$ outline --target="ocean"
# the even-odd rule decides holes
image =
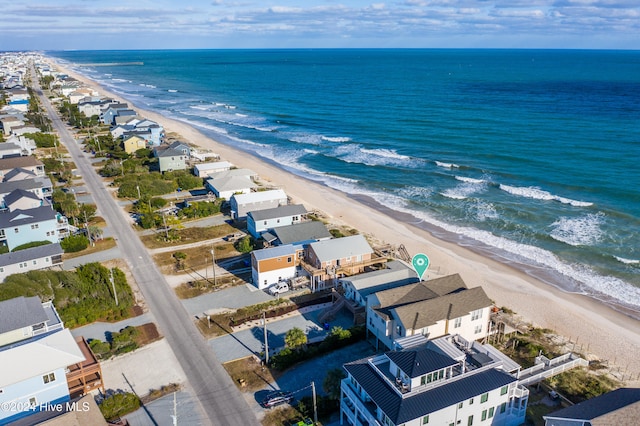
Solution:
[[[67,51],[45,52],[139,106],[192,125],[214,139],[265,159],[297,175],[335,188],[358,200],[378,204],[443,238],[501,260],[564,290],[589,295],[640,319],[640,51],[409,49],[296,49],[286,50]]]

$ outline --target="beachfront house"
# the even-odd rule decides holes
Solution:
[[[368,294],[366,301],[367,333],[375,338],[377,348],[381,344],[388,349],[394,349],[396,340],[409,336],[422,335],[430,339],[450,334],[458,335],[468,341],[474,341],[485,337],[489,334],[490,311],[493,304],[481,287],[468,288],[458,273],[447,276],[400,286]]]
[[[288,204],[288,198],[285,192],[279,188],[275,190],[270,190],[239,194],[235,194],[229,199],[232,218],[236,220],[245,219],[248,212],[274,208],[279,206]]]
[[[97,99],[89,97],[90,98],[85,98],[78,103],[78,108],[79,112],[83,113],[87,117],[100,116],[101,113],[106,106],[113,103],[113,100],[107,98],[103,98]]]
[[[20,297],[0,302],[0,407],[27,407],[18,409],[0,409],[0,424],[7,424],[43,411],[57,404],[64,404],[71,399],[71,388],[78,394],[85,394],[88,390],[99,389],[104,392],[100,367],[83,338],[75,339],[69,330],[65,328],[52,302],[41,303],[38,297]],[[82,384],[81,389],[77,388],[77,381]]]
[[[140,132],[145,132],[148,136],[145,137],[149,144],[157,146],[163,142],[164,134],[164,128],[159,124],[151,120],[147,119],[143,119],[135,124],[135,131]]]
[[[17,189],[4,197],[4,202],[1,208],[11,211],[32,209],[44,205],[44,200],[38,197],[38,196],[31,192],[20,189]],[[17,171],[21,169],[13,169]]]
[[[20,148],[22,156],[31,156],[36,148],[37,148],[36,144],[34,140],[23,135],[11,135],[5,139],[5,143],[11,143],[18,146]]]
[[[65,253],[59,243],[54,243],[6,253],[0,255],[0,283],[4,282],[9,275],[28,272],[34,270],[47,269],[58,266],[62,267],[63,263],[62,256]]]
[[[227,171],[232,169],[233,164],[227,161],[219,161],[215,162],[196,164],[194,167],[194,175],[202,178],[206,178],[213,177],[217,173]]]
[[[18,157],[22,155],[22,149],[17,145],[10,142],[5,141],[4,143],[0,143],[0,158],[11,158]]]
[[[640,388],[620,388],[574,405],[562,409],[543,416],[545,422],[545,426],[599,426],[635,424],[640,418]]]
[[[337,279],[346,276],[364,272],[366,268],[376,264],[385,264],[386,259],[374,256],[374,252],[363,235],[354,235],[341,238],[314,242],[305,247],[304,261],[302,265],[311,278],[311,287],[313,291],[331,287],[337,283]]]
[[[247,212],[247,231],[255,238],[260,238],[262,234],[270,230],[283,226],[296,224],[306,220],[307,209],[302,205],[282,205],[274,208]]]
[[[445,338],[350,362],[342,366],[348,376],[341,381],[340,414],[340,424],[357,425],[413,426],[436,425],[475,425],[518,426],[524,423],[529,392],[517,379],[518,367],[492,347],[477,345],[471,348],[460,347],[454,339]]]
[[[11,134],[12,128],[22,126],[26,123],[19,118],[14,116],[8,116],[0,119],[0,123],[3,129],[4,135],[7,136]]]
[[[137,150],[147,148],[147,141],[143,138],[137,135],[132,135],[123,140],[124,151],[128,154],[134,154]]]
[[[114,118],[118,115],[119,111],[129,109],[128,104],[124,103],[112,103],[105,105],[106,108],[101,112],[100,117],[100,121],[105,124],[110,125],[114,124]]]
[[[223,177],[216,177],[210,178],[205,181],[205,188],[214,194],[218,198],[229,200],[239,194],[249,194],[253,189],[257,188],[257,185],[251,181],[251,179],[245,176],[227,176]]]
[[[359,307],[365,308],[367,304],[367,299],[369,295],[377,292],[416,283],[420,281],[414,269],[401,260],[394,260],[386,263],[385,268],[377,270],[342,278],[338,281],[338,285],[343,288],[345,298]]]
[[[276,283],[300,276],[304,272],[300,267],[300,261],[303,255],[304,248],[300,245],[287,245],[251,251],[252,279],[253,284],[260,289],[265,289]]]
[[[262,234],[263,239],[270,244],[273,245],[300,244],[307,245],[313,242],[327,240],[333,237],[323,222],[310,220],[308,221],[275,228],[268,232]]]
[[[184,170],[187,168],[186,163],[186,157],[181,151],[177,151],[173,149],[159,149],[157,146],[154,150],[154,154],[158,159],[159,169],[161,173],[168,171],[180,170]]]

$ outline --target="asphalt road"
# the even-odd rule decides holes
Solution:
[[[83,153],[67,128],[40,89],[36,77],[33,82],[34,88],[47,112],[63,143],[67,148],[94,199],[99,211],[112,228],[123,258],[128,264],[133,276],[144,296],[150,310],[156,319],[158,327],[167,340],[184,370],[190,386],[197,398],[207,424],[224,426],[257,425],[258,421],[248,405],[210,348],[196,328],[189,315],[172,291],[145,248],[129,224],[124,213],[111,196]],[[36,76],[35,69],[32,75]]]

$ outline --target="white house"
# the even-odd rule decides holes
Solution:
[[[279,206],[288,204],[288,198],[285,192],[280,189],[275,190],[271,190],[233,195],[230,199],[230,205],[231,215],[235,220],[245,218],[249,211],[256,211],[266,209],[274,208]]]
[[[207,178],[211,177],[215,174],[221,172],[231,170],[233,164],[227,161],[219,161],[215,162],[196,164],[194,167],[194,175],[203,178]]]
[[[0,409],[0,424],[6,424],[46,409],[49,404],[53,405],[68,402],[70,397],[66,373],[68,367],[85,361],[85,357],[69,330],[65,329],[51,302],[42,304],[37,296],[28,298],[21,297],[0,302],[0,391],[0,407],[16,407],[16,409]]]
[[[495,348],[484,353],[482,347],[464,349],[456,345],[454,340],[440,340],[434,343],[385,353],[345,364],[346,378],[341,381],[340,424],[356,425],[413,426],[436,425],[458,425],[473,426],[477,425],[516,426],[524,424],[529,391],[525,386],[520,385],[515,373],[507,369],[510,364]]]
[[[302,205],[285,205],[267,209],[247,212],[247,230],[253,237],[258,238],[265,232],[279,227],[297,224],[306,219],[307,209]]]
[[[3,254],[0,255],[0,283],[5,281],[6,277],[13,274],[24,273],[33,270],[45,269],[57,266],[61,266],[63,263],[62,256],[64,252],[59,243],[45,245]]]
[[[372,293],[367,296],[367,332],[374,336],[377,344],[382,343],[387,349],[394,349],[396,340],[407,336],[420,335],[430,338],[434,338],[450,334],[457,334],[469,341],[473,341],[484,338],[489,332],[490,310],[493,304],[481,287],[468,288],[458,273],[448,276],[419,282]]]
[[[218,198],[229,200],[239,194],[250,194],[253,189],[258,186],[245,176],[227,176],[225,177],[219,177],[210,178],[205,181],[205,187],[210,191]]]
[[[254,285],[260,289],[264,289],[283,280],[285,281],[298,276],[304,272],[299,267],[304,248],[300,245],[287,245],[251,251],[252,277],[252,281]]]

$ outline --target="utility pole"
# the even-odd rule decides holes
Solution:
[[[213,277],[214,287],[216,286],[216,279],[215,262],[214,251],[212,248],[210,251],[212,258]]]
[[[118,300],[117,294],[114,281],[113,273],[113,269],[110,269],[110,280],[112,285],[115,301],[117,307],[119,305]]]
[[[264,337],[265,357],[265,365],[268,365],[269,361],[269,357],[268,338],[267,327],[266,316],[266,312],[263,311],[263,315],[264,333]]]
[[[314,415],[314,424],[317,424],[318,420],[317,419],[317,408],[316,399],[315,382],[313,381],[311,382],[312,388],[313,403]]]

